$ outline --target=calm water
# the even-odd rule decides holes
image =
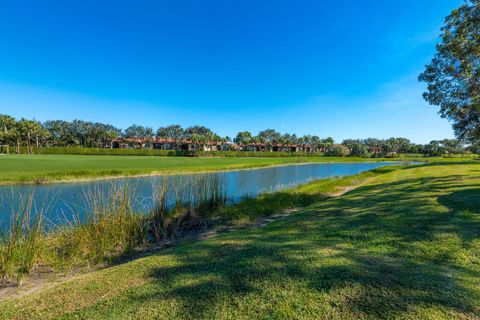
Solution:
[[[72,216],[72,212],[85,211],[85,194],[92,190],[105,190],[112,189],[112,186],[119,186],[127,184],[134,195],[138,208],[145,208],[144,203],[151,197],[154,186],[165,181],[170,184],[177,184],[193,178],[194,175],[175,175],[167,176],[116,179],[87,182],[41,185],[0,186],[0,219],[4,224],[10,215],[12,206],[18,206],[22,197],[33,194],[34,202],[37,207],[46,204],[48,208],[46,216],[53,223],[58,224],[68,220]],[[379,163],[333,163],[296,165],[216,173],[207,173],[202,175],[219,175],[222,179],[227,197],[231,201],[235,201],[247,195],[254,196],[264,192],[273,191],[293,186],[317,179],[338,176],[351,175],[376,168],[393,164],[392,162],[383,162]]]

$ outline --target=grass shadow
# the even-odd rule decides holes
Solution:
[[[439,203],[453,210],[467,210],[471,211],[475,213],[480,213],[480,188],[473,188],[471,189],[461,190],[444,195],[440,196],[438,199]]]

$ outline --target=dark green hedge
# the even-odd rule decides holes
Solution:
[[[121,149],[99,148],[68,147],[51,147],[37,148],[32,148],[33,153],[38,154],[59,154],[94,155],[122,155],[129,156],[127,155],[156,156],[170,156],[169,151],[164,150],[142,149]],[[27,148],[22,146],[19,151],[23,154],[27,154]],[[15,149],[12,149],[11,152],[15,152]]]
[[[33,153],[38,154],[66,154],[89,155],[107,155],[130,156],[144,156],[199,157],[311,157],[334,156],[347,156],[343,154],[306,153],[300,152],[295,153],[283,152],[270,152],[234,151],[178,151],[168,150],[146,149],[121,149],[99,148],[67,147],[48,147],[40,148],[32,147]],[[397,154],[393,155],[377,154],[372,154],[371,158],[415,158],[426,157],[422,154]],[[470,157],[475,158],[475,154],[452,154],[450,155],[443,155],[444,158],[455,158]],[[21,145],[19,153],[27,154],[27,147]],[[10,153],[16,153],[16,147],[10,147]]]
[[[228,157],[320,157],[324,155],[323,153],[309,153],[297,152],[293,153],[285,152],[267,152],[269,151],[264,152],[242,151],[197,151],[197,156],[205,156]]]
[[[38,154],[66,154],[89,155],[102,155],[147,156],[182,156],[193,157],[197,156],[202,157],[288,157],[292,156],[299,157],[316,157],[323,156],[323,153],[304,153],[300,152],[296,153],[280,152],[261,152],[239,151],[177,151],[167,150],[145,149],[121,149],[99,148],[66,147],[49,147],[39,148],[33,147],[33,153]],[[22,146],[19,151],[23,154],[27,154],[27,147]],[[17,150],[11,147],[11,152],[13,153]]]

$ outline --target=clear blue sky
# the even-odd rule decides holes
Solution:
[[[178,122],[184,126],[199,124],[205,125],[222,135],[234,136],[239,130],[249,130],[255,133],[262,129],[273,128],[283,132],[334,137],[337,141],[346,138],[354,138],[403,136],[420,143],[453,136],[450,124],[436,114],[437,110],[422,100],[423,85],[417,82],[417,76],[432,57],[444,17],[461,4],[461,0],[415,0],[273,1],[196,1],[152,1],[30,0],[0,0],[0,112],[39,120],[76,118],[111,123],[122,128],[134,123],[157,127]]]

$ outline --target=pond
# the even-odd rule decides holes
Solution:
[[[75,213],[87,210],[86,199],[92,190],[110,190],[119,186],[127,185],[135,199],[136,206],[139,211],[148,211],[147,200],[152,197],[152,193],[155,186],[163,183],[177,185],[191,179],[193,180],[199,176],[215,176],[221,179],[224,192],[229,202],[234,202],[246,196],[255,196],[261,193],[274,191],[302,184],[313,180],[338,176],[351,175],[388,165],[397,164],[396,162],[374,162],[370,163],[324,163],[292,165],[213,173],[189,174],[162,176],[137,177],[100,180],[86,182],[62,183],[43,185],[26,185],[0,186],[0,220],[4,226],[8,222],[12,209],[26,204],[27,200],[31,199],[33,203],[33,212],[43,206],[45,219],[56,225],[68,222]]]

